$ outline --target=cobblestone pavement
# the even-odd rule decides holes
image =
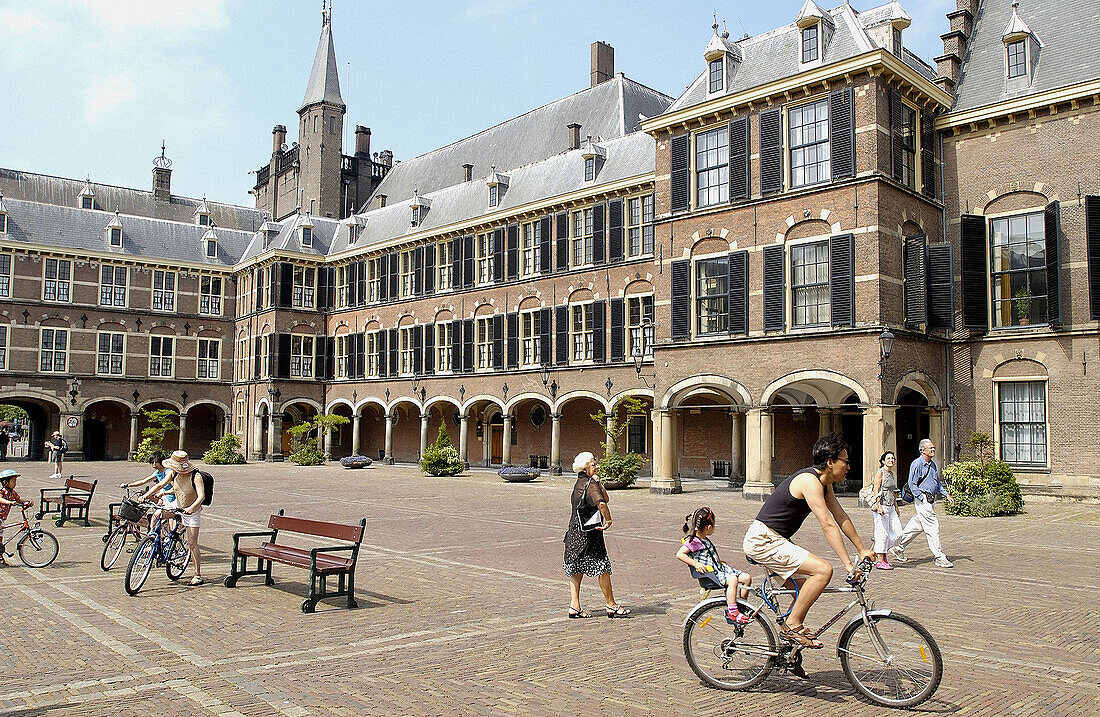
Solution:
[[[750,694],[726,693],[701,686],[682,657],[681,622],[699,594],[675,558],[683,515],[706,503],[719,515],[716,542],[729,562],[738,563],[740,537],[757,509],[736,494],[693,483],[683,495],[662,497],[637,489],[613,493],[614,528],[607,535],[617,598],[636,612],[631,620],[567,620],[567,583],[561,569],[569,478],[506,485],[488,471],[449,479],[429,478],[408,467],[348,470],[256,465],[216,468],[215,504],[204,511],[201,539],[206,585],[190,589],[154,571],[138,597],[124,594],[124,564],[104,574],[99,565],[107,502],[120,492],[110,486],[142,475],[140,465],[72,464],[73,472],[98,476],[93,527],[45,525],[61,539],[61,556],[48,569],[0,568],[4,623],[0,645],[0,715],[308,715],[579,715],[880,714],[884,711],[856,698],[840,670],[833,642],[806,657],[809,681],[774,675]],[[1024,516],[1007,519],[941,518],[942,533],[954,570],[935,569],[921,539],[909,548],[916,561],[873,577],[870,590],[879,603],[920,618],[939,640],[947,664],[942,686],[921,711],[962,715],[1100,715],[1100,613],[1095,598],[1100,570],[1100,506],[1035,503]],[[223,587],[234,531],[262,528],[278,507],[292,514],[368,524],[357,573],[358,611],[322,604],[312,616],[298,609],[307,591],[306,572],[276,565],[274,588],[245,577],[234,591]],[[45,484],[45,464],[26,465],[19,492],[29,499]],[[825,540],[811,517],[800,539],[807,548],[827,556]],[[810,617],[811,626],[839,609],[840,598],[825,596]],[[586,579],[581,591],[587,608],[603,611],[595,580]],[[842,499],[869,539],[872,519],[849,499]]]

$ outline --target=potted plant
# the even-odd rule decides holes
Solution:
[[[601,411],[590,416],[601,428],[606,430],[610,441],[601,443],[605,450],[605,454],[598,462],[598,474],[605,488],[612,490],[626,488],[635,482],[638,472],[648,458],[642,455],[628,452],[620,454],[617,449],[617,442],[626,429],[630,415],[645,415],[645,406],[638,398],[626,397],[614,406],[611,415]],[[623,412],[623,419],[619,417],[620,408]]]
[[[328,460],[328,456],[319,448],[318,444],[325,432],[335,429],[350,422],[348,418],[335,414],[317,415],[312,421],[304,421],[285,430],[292,437],[292,451],[288,457],[290,461],[300,466],[313,466],[322,465]]]
[[[518,466],[505,466],[498,470],[498,474],[504,481],[512,483],[521,482],[529,482],[539,477],[540,473],[539,468]]]
[[[1022,287],[1015,292],[1014,297],[1016,305],[1018,321],[1018,325],[1028,325],[1030,321],[1030,306],[1031,296],[1029,292],[1026,288]]]
[[[363,455],[352,455],[340,459],[340,462],[343,467],[347,469],[360,469],[371,466],[373,462],[370,457]]]

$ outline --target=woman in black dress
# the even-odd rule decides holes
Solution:
[[[603,533],[612,525],[612,517],[607,504],[608,496],[597,475],[597,464],[592,452],[582,452],[573,461],[573,469],[578,475],[571,497],[571,516],[565,539],[565,552],[563,569],[570,577],[571,604],[568,613],[570,619],[593,617],[580,604],[580,585],[584,575],[595,576],[604,595],[606,613],[609,618],[625,618],[632,612],[618,605],[614,597],[611,580],[611,565],[607,554]],[[598,507],[603,519],[603,525],[591,531],[583,531],[578,516],[578,508],[583,504],[589,508]]]

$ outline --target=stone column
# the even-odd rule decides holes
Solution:
[[[948,456],[952,455],[954,448],[947,446],[947,437],[944,430],[944,411],[936,409],[929,409],[929,437],[937,448],[936,455],[936,462],[941,471],[947,461]]]
[[[676,494],[682,492],[682,485],[679,477],[676,456],[676,418],[673,410],[658,410],[660,428],[659,432],[660,450],[654,453],[660,456],[655,465],[654,477],[651,481],[650,492],[661,494]]]
[[[551,475],[562,475],[562,470],[560,456],[560,430],[561,412],[555,412],[551,414],[552,424],[551,449],[549,458]]]
[[[274,462],[282,462],[284,458],[282,445],[283,425],[283,417],[282,413],[273,411],[270,415],[269,420],[269,435],[268,439],[269,445],[267,460]]]
[[[140,415],[140,412],[131,412],[131,422],[130,435],[129,450],[131,454],[135,453],[137,449],[139,440],[138,425]]]
[[[513,429],[513,424],[514,418],[512,415],[504,414],[503,419],[502,462],[503,466],[511,466],[511,441]]]
[[[393,465],[395,461],[393,455],[393,428],[396,418],[396,414],[387,414],[385,417],[385,426],[384,463],[388,465]]]
[[[231,433],[232,431],[232,414],[225,414],[223,421],[223,432],[222,437]]]
[[[818,409],[819,425],[819,438],[824,436],[832,431],[832,409],[820,408]]]
[[[333,428],[328,428],[323,431],[323,446],[322,451],[327,460],[331,459],[331,450],[333,442]]]
[[[419,457],[422,459],[428,447],[430,416],[430,410],[426,413],[422,413],[420,418],[421,422],[420,437],[420,448]]]
[[[83,432],[83,425],[84,417],[82,413],[72,412],[62,412],[60,418],[60,431],[69,448],[64,457],[64,461],[84,461]],[[74,427],[69,425],[72,418],[76,419]],[[53,429],[49,429],[47,437],[52,436]]]
[[[488,467],[491,463],[491,436],[492,426],[487,417],[483,414],[483,419],[481,423],[482,431],[482,465]]]
[[[867,408],[863,414],[863,454],[862,465],[851,465],[847,480],[849,489],[857,485],[863,487],[870,484],[879,466],[878,460],[879,456],[885,449],[887,431],[893,434],[894,424],[894,411],[892,407],[886,408],[880,405],[875,405]],[[855,475],[856,470],[861,471],[862,475]],[[886,421],[889,416],[889,425]]]
[[[747,455],[746,478],[742,496],[748,499],[762,501],[774,491],[771,473],[771,462],[773,446],[771,415],[766,407],[753,407],[748,412],[746,420],[746,451]]]
[[[263,428],[264,420],[262,415],[255,415],[254,420],[253,435],[252,439],[251,454],[252,460],[263,460],[264,456],[261,450],[263,439]]]
[[[355,413],[352,418],[352,455],[360,455],[360,425],[361,417],[359,413]]]
[[[745,473],[745,414],[740,412],[734,412],[731,417],[732,429],[732,440],[730,482],[732,484],[735,478],[740,481],[744,481]]]
[[[613,433],[614,423],[615,418],[614,414],[610,413],[605,416],[605,442],[607,445],[609,451],[616,448],[615,441],[615,437]]]
[[[458,451],[460,460],[469,468],[468,453],[468,434],[469,418],[468,414],[463,413],[460,417],[460,431]]]
[[[187,421],[187,412],[181,412],[179,419],[179,427],[178,450],[185,450],[186,431]]]

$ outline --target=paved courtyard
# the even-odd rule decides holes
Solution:
[[[299,469],[287,464],[216,468],[215,504],[204,511],[201,540],[207,585],[192,589],[154,572],[137,598],[123,592],[124,564],[104,574],[99,565],[107,502],[120,492],[111,486],[143,475],[140,465],[72,463],[72,472],[99,477],[92,527],[47,525],[61,540],[60,558],[48,569],[0,568],[4,623],[0,638],[0,715],[308,715],[570,715],[883,714],[854,695],[835,658],[835,627],[825,649],[807,656],[808,681],[774,675],[750,694],[720,692],[703,687],[687,667],[681,648],[681,620],[699,595],[675,557],[683,516],[702,503],[718,513],[717,543],[729,561],[738,564],[740,536],[757,508],[733,493],[694,483],[680,496],[660,497],[638,489],[613,493],[614,528],[608,534],[617,598],[636,612],[632,620],[567,620],[568,591],[561,564],[569,478],[506,485],[488,471],[446,479],[425,477],[409,467]],[[1022,517],[988,520],[941,517],[945,547],[957,566],[952,571],[934,568],[922,539],[909,550],[919,560],[873,578],[871,592],[879,603],[919,617],[940,641],[946,664],[942,687],[920,711],[964,715],[1100,715],[1100,612],[1096,600],[1100,572],[1100,505],[1033,503]],[[353,523],[366,516],[367,528],[357,573],[358,611],[323,603],[312,616],[299,612],[307,589],[305,571],[276,565],[274,588],[245,577],[234,591],[222,586],[235,531],[260,529],[279,507],[292,514]],[[18,490],[29,499],[45,484],[45,464],[24,465]],[[812,518],[801,541],[813,551],[828,552]],[[811,626],[838,609],[840,598],[826,596],[809,619]],[[582,596],[588,609],[603,609],[595,580],[585,579]],[[871,517],[843,499],[869,538]]]

